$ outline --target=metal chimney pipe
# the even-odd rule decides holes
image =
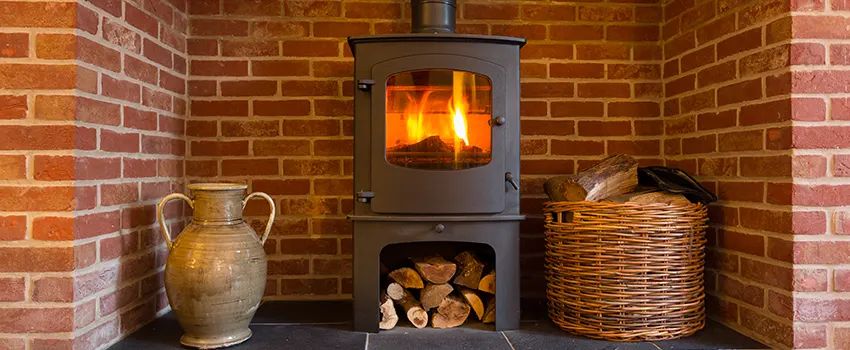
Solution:
[[[412,33],[455,33],[456,23],[456,0],[411,0],[412,18]]]

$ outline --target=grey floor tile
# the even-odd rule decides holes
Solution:
[[[352,302],[349,300],[341,300],[337,301],[312,301],[308,302],[300,301],[276,301],[263,303],[259,308],[252,321],[252,324],[298,324],[351,322],[352,316]]]
[[[617,343],[591,339],[573,335],[561,330],[555,325],[547,321],[542,321],[538,322],[522,322],[520,330],[504,332],[512,345],[517,350],[562,350],[566,349],[589,350],[656,350],[660,349],[651,343]]]
[[[111,350],[136,350],[149,349],[153,350],[170,349],[182,349],[179,340],[183,333],[182,329],[173,315],[169,313],[153,321],[109,348]]]
[[[492,331],[492,327],[488,330],[486,325],[474,324],[472,325],[449,329],[439,329],[429,328],[417,329],[407,325],[397,326],[394,330],[382,331],[377,334],[370,334],[368,341],[368,350],[476,350],[480,349],[493,350],[511,350],[510,346],[501,332]]]
[[[665,350],[722,349],[734,349],[738,350],[745,349],[771,349],[769,347],[745,336],[719,323],[709,319],[705,328],[692,336],[685,338],[673,340],[654,342],[660,347]]]
[[[314,325],[254,325],[250,327],[253,333],[253,337],[244,343],[227,349],[239,350],[304,349],[302,350],[323,349],[360,350],[365,348],[366,334],[350,331],[350,324],[316,324]],[[111,347],[110,350],[151,350],[184,349],[179,342],[183,332],[173,315],[169,314],[158,319]]]
[[[233,348],[233,350],[276,349],[311,350],[333,349],[348,350],[360,350],[365,348],[367,337],[366,333],[362,333],[350,331],[350,326],[346,324],[338,326],[326,325],[253,326],[254,337],[243,345]]]
[[[705,329],[689,338],[651,343],[618,343],[594,340],[572,335],[559,329],[547,319],[544,302],[524,299],[521,329],[515,331],[495,332],[493,326],[474,322],[459,328],[443,330],[430,328],[416,329],[406,320],[402,320],[397,328],[368,336],[368,350],[437,350],[441,349],[452,350],[477,349],[492,350],[518,350],[576,349],[583,350],[626,350],[733,349],[766,349],[769,348],[716,322],[709,320]],[[322,349],[363,349],[367,342],[367,334],[351,332],[351,301],[320,301],[316,302],[268,302],[261,306],[251,325],[254,336],[246,343],[233,347],[234,350],[287,349],[305,350]],[[173,315],[168,314],[152,322],[115,345],[110,349],[121,350],[149,350],[183,349],[178,342],[183,332]]]

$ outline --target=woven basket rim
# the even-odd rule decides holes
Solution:
[[[656,203],[650,204],[624,203],[598,202],[586,201],[548,201],[544,203],[544,210],[557,206],[580,207],[594,207],[599,208],[622,209],[636,210],[649,209],[683,209],[690,210],[703,208],[705,205],[701,203],[679,204]]]

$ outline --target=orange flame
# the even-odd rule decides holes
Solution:
[[[388,80],[386,113],[386,146],[388,151],[392,148],[416,144],[436,136],[442,142],[422,144],[415,152],[454,153],[454,163],[459,164],[472,159],[479,159],[482,154],[489,154],[491,146],[490,106],[489,83],[478,87],[475,74],[467,72],[439,72],[434,77],[418,76],[421,82],[436,81],[432,84],[412,83],[412,76],[400,75],[398,84],[393,78]]]
[[[458,80],[455,85],[452,92],[452,96],[448,101],[445,114],[434,115],[428,111],[429,101],[434,91],[425,91],[419,101],[415,101],[410,93],[406,95],[408,101],[404,113],[406,121],[407,140],[410,144],[418,142],[432,136],[439,136],[444,142],[455,143],[462,140],[465,147],[469,145],[467,113],[469,109],[469,103],[463,95],[463,80]],[[460,147],[455,147],[457,153]]]
[[[465,107],[466,103],[461,104],[455,103],[454,109],[450,106],[450,112],[453,116],[453,130],[455,134],[456,138],[460,139],[464,141],[465,145],[470,145],[469,140],[467,135],[467,131],[466,112],[467,108]]]
[[[462,139],[466,145],[469,145],[469,141],[467,135],[467,130],[466,113],[468,110],[468,104],[465,100],[463,95],[464,81],[464,72],[453,72],[453,94],[452,98],[449,102],[449,108],[450,112],[453,117],[453,126],[456,139]],[[459,147],[455,146],[455,151],[456,155],[459,151]],[[454,105],[452,109],[452,101]]]
[[[408,140],[416,140],[412,142],[417,142],[434,135],[423,127],[423,123],[425,119],[425,110],[427,103],[432,91],[426,91],[423,96],[420,102],[414,101],[411,95],[406,96],[409,102],[405,111],[406,121],[407,126]]]

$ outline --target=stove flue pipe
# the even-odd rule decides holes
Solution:
[[[456,0],[411,0],[412,16],[412,33],[455,33],[456,23]]]

